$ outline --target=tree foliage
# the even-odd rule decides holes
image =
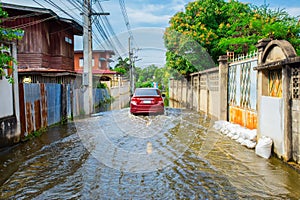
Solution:
[[[233,0],[227,2],[223,0],[197,0],[186,5],[185,10],[177,13],[170,19],[168,28],[166,29],[164,37],[165,45],[168,50],[166,54],[167,60],[167,65],[177,70],[183,75],[187,75],[192,72],[199,71],[208,68],[212,63],[205,52],[208,52],[215,63],[219,56],[226,54],[227,51],[233,51],[238,54],[246,53],[256,49],[255,45],[261,38],[283,39],[288,40],[295,48],[299,56],[300,54],[300,26],[299,21],[296,17],[292,17],[284,10],[272,10],[265,6],[258,7],[250,4],[246,4]],[[188,54],[185,52],[193,52]]]
[[[153,87],[153,82],[155,82],[159,85],[159,89],[168,89],[168,84],[169,78],[173,77],[177,75],[175,70],[167,66],[160,68],[155,65],[148,65],[150,66],[144,68],[136,67],[135,74],[137,82],[136,83],[136,87]]]
[[[8,79],[9,83],[13,83],[13,75],[11,74],[6,73],[6,69],[13,69],[13,63],[16,63],[16,60],[10,55],[10,51],[9,47],[6,43],[14,40],[21,39],[23,35],[23,30],[7,28],[3,28],[1,25],[0,30],[0,40],[1,44],[0,49],[0,77],[4,76]],[[7,12],[3,11],[0,4],[0,23],[2,23],[3,19],[7,18],[8,16]]]
[[[131,65],[130,59],[128,58],[124,58],[124,59],[121,57],[119,57],[118,60],[118,62],[115,66],[113,70],[123,75],[127,75],[130,69]]]

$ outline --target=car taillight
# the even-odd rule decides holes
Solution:
[[[155,103],[163,102],[163,101],[162,97],[155,97],[154,102]]]
[[[134,97],[131,99],[131,103],[135,105],[139,104],[141,101],[139,98]]]

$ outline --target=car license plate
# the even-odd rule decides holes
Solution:
[[[143,103],[146,104],[151,104],[151,100],[144,100]]]

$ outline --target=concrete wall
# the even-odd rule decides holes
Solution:
[[[291,115],[292,121],[292,148],[293,146],[292,154],[293,160],[297,161],[300,165],[300,63],[299,63],[292,68],[292,74],[291,78],[292,78],[291,82],[292,96],[292,111]]]
[[[0,97],[1,101],[0,106],[0,118],[6,117],[10,116],[14,114],[14,110],[13,89],[13,85],[9,83],[5,77],[2,77],[2,81],[0,78],[0,92],[1,90]]]
[[[283,126],[284,120],[283,122],[284,117],[283,100],[282,98],[278,98],[266,96],[263,96],[261,99],[260,110],[260,114],[259,118],[261,126],[260,127],[260,132],[265,136],[272,138],[274,145],[274,152],[278,155],[283,155],[285,154],[284,141]]]
[[[110,94],[113,98],[114,99],[111,105],[111,109],[113,110],[117,109],[121,109],[129,105],[130,97],[130,82],[123,82],[121,85],[121,82],[118,86],[110,88]]]
[[[0,148],[6,146],[14,144],[20,140],[20,132],[21,134],[20,126],[19,101],[18,82],[18,78],[17,67],[15,63],[13,63],[13,70],[14,68],[13,74],[14,84],[10,84],[5,77],[1,77],[0,82]],[[9,46],[9,54],[16,59],[17,55],[16,56],[17,50],[15,42],[10,44],[5,44]]]
[[[300,100],[298,100],[294,99],[292,102],[292,137],[293,145],[292,143],[293,149],[293,160],[294,160],[300,164]]]
[[[14,143],[18,141],[19,139],[18,135],[19,135],[17,127],[18,123],[17,122],[17,118],[14,111],[15,110],[14,103],[14,98],[13,85],[9,83],[5,77],[4,76],[0,82],[0,148]]]
[[[219,88],[219,67],[207,70],[192,74],[189,81],[187,79],[177,80],[172,79],[169,84],[170,104],[171,107],[181,108],[185,108],[194,109],[200,112],[204,112],[214,118],[218,118],[220,111],[220,106],[219,95],[220,97]]]

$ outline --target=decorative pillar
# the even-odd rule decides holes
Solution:
[[[201,110],[201,98],[200,93],[201,95],[201,89],[200,91],[201,87],[201,84],[200,86],[201,82],[201,77],[199,72],[198,74],[198,78],[197,93],[197,109],[199,113]]]
[[[268,92],[268,75],[266,72],[266,70],[258,70],[257,73],[257,115],[257,135],[259,139],[261,137],[260,122],[260,112],[261,98],[263,95],[266,96]],[[263,63],[262,57],[266,46],[272,40],[268,39],[263,39],[259,40],[257,45],[256,46],[258,49],[258,66],[262,65]]]
[[[16,130],[15,134],[17,139],[15,140],[19,140],[21,135],[21,129],[20,108],[19,101],[20,103],[19,96],[19,90],[18,73],[18,67],[16,63],[13,63],[13,75],[14,81],[13,85],[14,105],[14,110],[16,117],[17,123]],[[12,44],[12,55],[15,60],[17,60],[17,45],[14,41]],[[17,142],[19,141],[14,141]]]
[[[220,109],[218,119],[221,120],[227,120],[228,104],[228,99],[227,101],[228,95],[228,59],[227,55],[222,55],[224,56],[220,56],[218,60],[219,62],[219,90],[220,98],[219,102],[220,104]]]
[[[285,65],[282,69],[282,94],[284,110],[283,128],[284,134],[284,150],[285,154],[284,159],[285,161],[289,161],[292,157],[292,148],[293,150],[292,143],[292,118],[291,114],[292,114],[291,110],[292,110],[291,106],[292,102],[290,87],[291,75],[291,68],[289,65]]]

